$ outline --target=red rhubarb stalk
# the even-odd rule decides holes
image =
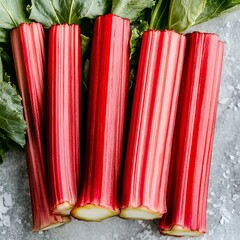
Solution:
[[[11,31],[11,41],[14,60],[18,84],[22,98],[24,109],[24,114],[27,124],[27,142],[25,147],[31,194],[33,222],[33,231],[45,230],[68,222],[70,219],[66,217],[61,217],[53,215],[50,209],[49,197],[47,187],[47,176],[45,167],[46,147],[44,139],[46,106],[45,101],[46,97],[45,74],[46,67],[45,48],[45,35],[42,25],[37,23],[32,23],[30,24],[23,24]]]
[[[187,47],[181,85],[176,125],[175,129],[168,189],[168,211],[160,223],[159,228],[162,234],[181,236],[196,236],[201,235],[206,232],[206,214],[208,185],[214,130],[216,117],[217,103],[219,90],[223,56],[223,43],[219,41],[218,36],[213,34],[201,33],[192,33],[187,36]]]
[[[64,215],[69,215],[77,200],[80,171],[80,131],[81,87],[81,60],[80,27],[76,25],[61,24],[52,26],[49,31],[49,36],[48,75],[48,150],[49,172],[49,181],[51,193],[51,205],[54,213]]]
[[[86,150],[80,195],[76,206],[72,213],[75,218],[82,219],[89,221],[98,221],[119,214],[119,208],[120,176],[123,140],[126,117],[128,88],[129,60],[129,46],[130,24],[129,20],[118,17],[112,14],[98,17],[95,23],[94,29],[90,70],[87,124],[87,131]]]
[[[167,211],[166,206],[166,193],[173,133],[182,68],[185,48],[185,37],[172,31],[165,31],[151,30],[144,32],[143,36],[134,95],[128,140],[123,180],[121,210],[120,217],[138,219],[152,219],[159,218]]]

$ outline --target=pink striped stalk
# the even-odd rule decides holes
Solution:
[[[168,211],[160,223],[159,228],[161,233],[169,235],[182,236],[198,236],[206,233],[206,213],[209,175],[215,123],[216,119],[217,103],[220,84],[224,44],[220,42],[217,35],[213,34],[195,32],[187,35],[187,48],[182,79],[178,109],[176,126],[175,129],[168,189]]]
[[[122,161],[123,141],[126,118],[127,106],[129,63],[129,46],[130,24],[129,20],[118,17],[112,14],[107,15],[98,17],[95,23],[94,29],[90,70],[88,108],[87,123],[87,130],[86,151],[80,195],[76,206],[72,213],[75,218],[82,219],[88,221],[100,221],[104,219],[119,214],[120,174]]]
[[[46,67],[45,48],[45,35],[42,25],[38,23],[32,23],[30,24],[21,24],[18,28],[11,30],[11,42],[17,78],[19,88],[22,98],[24,109],[24,114],[27,124],[27,142],[25,147],[31,195],[33,223],[33,231],[46,230],[63,224],[71,220],[67,217],[62,217],[53,215],[50,209],[49,197],[47,187],[47,178],[45,162],[46,152],[46,147],[44,138],[46,113],[45,104],[46,95],[45,76]]]
[[[152,30],[144,32],[143,36],[134,96],[126,156],[124,171],[122,191],[122,200],[120,217],[124,218],[139,219],[151,219],[160,218],[167,211],[166,204],[166,194],[172,141],[177,105],[186,41],[185,36],[176,33],[172,31],[165,31]]]
[[[63,25],[54,25],[50,28],[49,33],[48,78],[48,150],[49,172],[49,181],[51,192],[50,196],[51,200],[51,205],[54,213],[62,215],[68,215],[77,202],[80,173],[80,124],[81,102],[81,50],[80,27],[76,25],[61,24]]]

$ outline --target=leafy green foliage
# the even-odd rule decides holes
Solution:
[[[139,25],[136,27],[132,29],[132,31],[130,41],[130,65],[131,67],[129,79],[129,89],[131,89],[134,84],[136,77],[138,61],[140,53],[141,43],[143,32],[149,29],[149,27],[148,22],[144,21],[141,21]]]
[[[87,0],[89,1],[83,0],[32,0],[30,19],[43,24],[45,28],[50,28],[54,24],[65,24],[63,23],[72,24],[80,24],[82,18],[88,18],[93,19],[100,15],[105,14],[109,9],[110,5],[110,1],[106,0]]]
[[[0,28],[5,29],[12,29],[18,27],[21,23],[25,23],[29,22],[28,18],[28,14],[26,10],[26,8],[28,1],[24,0],[1,0],[0,3]]]
[[[9,149],[8,139],[5,135],[4,132],[2,132],[1,128],[0,131],[0,163],[2,163],[5,155],[6,153]]]
[[[0,29],[0,43],[8,43],[9,41],[9,32],[8,31],[4,29]]]
[[[2,60],[5,64],[9,64],[11,61],[11,59],[7,52],[4,51],[3,48],[0,48],[0,59],[1,57],[0,62],[0,67],[1,65],[0,70],[2,68],[2,63],[3,65]],[[0,73],[1,74],[2,74],[1,70]],[[0,78],[1,80],[1,76]]]
[[[122,1],[117,0],[113,0],[112,3],[112,8],[111,12],[123,18],[127,18],[128,19],[132,22],[136,21],[141,14],[144,9],[153,7],[155,3],[155,1],[153,0],[120,0]]]
[[[0,128],[5,131],[6,136],[8,137],[23,147],[25,144],[25,138],[24,133],[25,135],[26,127],[25,122],[23,118],[23,114],[22,110],[21,99],[16,89],[16,87],[12,86],[10,82],[7,82],[4,81],[0,82]]]
[[[144,31],[148,30],[149,27],[147,22],[145,21],[141,21],[138,27],[133,28],[132,31],[130,41],[130,59],[131,65],[136,65],[138,61],[140,51],[141,43],[141,39]]]
[[[7,137],[5,132],[1,129],[0,130],[0,163],[2,163],[6,153],[10,150],[20,150],[20,146],[9,138]]]
[[[0,43],[7,43],[9,40],[9,32],[5,30],[9,30],[18,27],[21,23],[25,23],[29,22],[28,15],[26,8],[28,1],[26,0],[1,0],[0,3]]]
[[[88,59],[87,58],[83,67],[83,91],[86,92],[88,88],[88,80],[89,76],[90,64],[90,60]]]
[[[205,22],[213,18],[219,17],[220,15],[240,9],[240,0],[198,0],[194,1],[188,0],[172,0],[170,6],[168,17],[168,28],[174,30],[178,32],[182,32],[188,28],[192,26],[200,23]]]
[[[199,24],[200,23],[205,22],[213,18],[218,17],[223,14],[231,12],[240,9],[240,0],[224,0],[226,1],[220,0],[207,0],[204,10],[197,19],[195,23],[195,24]]]
[[[6,72],[4,72],[2,63],[2,59],[0,56],[0,160],[1,162],[5,154],[8,150],[16,147],[17,144],[24,148],[25,142],[26,124],[23,115],[23,110],[20,96],[15,86],[11,84],[10,79]],[[3,53],[5,59],[7,59],[6,55],[7,54]],[[3,50],[0,54],[2,55]]]
[[[83,57],[88,49],[90,41],[90,38],[82,34],[81,35],[81,53],[82,57]]]
[[[81,33],[81,38],[82,56],[82,66],[83,72],[82,70],[82,75],[83,91],[86,92],[87,92],[88,86],[88,82],[90,66],[90,47],[90,38],[82,34]]]
[[[177,32],[182,32],[192,25],[196,22],[196,20],[203,11],[205,7],[206,1],[207,0],[194,0],[196,1],[188,0],[172,0],[170,4],[169,15],[168,24],[168,28],[171,29],[175,30]]]
[[[129,81],[129,89],[130,91],[133,87],[136,79],[137,69],[138,68],[134,67],[130,70]]]

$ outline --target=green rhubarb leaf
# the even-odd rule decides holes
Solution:
[[[18,27],[21,23],[25,23],[29,22],[28,18],[28,14],[26,10],[26,7],[28,3],[28,1],[24,0],[1,0],[0,3],[0,28],[7,29],[12,29]]]
[[[4,51],[3,48],[0,47],[0,56],[2,60],[4,63],[9,64],[11,61],[11,59],[7,52]],[[0,62],[0,65],[2,65],[2,62]],[[3,73],[1,72],[0,72],[1,75]]]
[[[81,35],[81,39],[82,57],[82,75],[83,91],[86,92],[88,88],[88,81],[90,65],[90,59],[89,61],[90,55],[90,50],[89,52],[90,44],[90,38],[82,34]]]
[[[0,163],[2,163],[5,156],[5,155],[9,149],[8,142],[7,144],[8,139],[5,135],[1,129],[0,130]]]
[[[137,64],[139,56],[141,44],[141,39],[144,31],[148,30],[149,26],[148,27],[148,22],[144,21],[141,21],[138,27],[133,28],[131,33],[130,44],[130,59],[131,65],[133,65]]]
[[[137,72],[136,68],[132,68],[130,72],[129,79],[129,91],[133,88],[136,78],[136,70]]]
[[[30,19],[43,24],[45,28],[50,28],[54,24],[65,24],[63,23],[72,24],[80,24],[82,18],[88,18],[93,19],[100,15],[104,15],[109,9],[110,1],[106,0],[32,0]]]
[[[16,89],[16,87],[12,86],[10,82],[0,82],[0,128],[5,131],[7,137],[11,139],[18,144],[23,147],[25,144],[25,140],[26,126],[25,122],[23,118],[23,112],[21,103],[21,99]]]
[[[220,0],[207,0],[204,10],[197,19],[196,18],[195,24],[199,24],[200,23],[205,22],[213,18],[219,17],[220,15],[238,10],[240,9],[240,0],[224,0],[226,1]]]
[[[84,92],[87,91],[88,87],[89,69],[90,71],[90,60],[88,59],[86,59],[83,69],[83,88]]]
[[[129,78],[129,90],[131,89],[134,84],[136,77],[137,69],[141,46],[142,38],[144,31],[148,30],[149,28],[148,22],[144,21],[140,21],[140,24],[136,27],[132,29],[130,41],[130,62],[131,68]]]
[[[9,41],[9,32],[8,31],[4,29],[0,29],[0,43],[8,43]]]
[[[135,29],[132,29],[130,41],[130,58],[131,64],[135,64],[137,60],[137,56],[135,55],[138,55],[139,47],[139,46],[141,42],[141,38],[140,33],[137,28],[133,28]]]
[[[11,149],[12,150],[20,150],[19,145],[18,145],[13,141],[9,138],[7,136],[5,132],[1,129],[0,130],[0,163],[2,163],[6,153]]]
[[[151,8],[154,6],[155,2],[154,0],[120,0],[122,1],[116,0],[112,0],[112,8],[111,12],[123,18],[127,18],[128,19],[132,22],[136,21],[143,10],[147,8]]]
[[[82,57],[83,57],[88,49],[90,41],[90,38],[82,34],[81,35],[81,53]]]
[[[206,0],[194,0],[196,1],[188,0],[172,0],[170,4],[169,12],[168,27],[168,28],[180,33],[187,29],[189,27],[195,24],[195,23],[197,19],[203,11],[205,7],[206,3]]]
[[[5,73],[4,74],[2,63],[0,58],[0,127],[1,131],[4,131],[6,138],[11,140],[18,144],[22,147],[25,145],[25,141],[26,125],[23,115],[23,110],[20,96],[15,86],[11,84],[9,80],[9,76]]]

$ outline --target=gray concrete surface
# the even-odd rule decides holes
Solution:
[[[225,42],[225,54],[218,110],[211,170],[208,204],[207,219],[207,224],[208,234],[198,239],[221,240],[236,240],[240,239],[240,12],[236,12],[196,27],[190,30],[195,30],[216,33],[220,35],[221,40]],[[65,226],[42,233],[31,233],[31,209],[29,189],[24,153],[10,152],[0,168],[0,240],[38,240],[42,239],[61,240],[90,240],[97,239],[101,240],[120,239],[128,239],[132,240],[137,239],[151,240],[160,239],[172,239],[174,238],[161,236],[158,232],[157,227],[157,221],[128,221],[117,218],[108,219],[100,223],[91,223],[79,222],[75,220]]]

